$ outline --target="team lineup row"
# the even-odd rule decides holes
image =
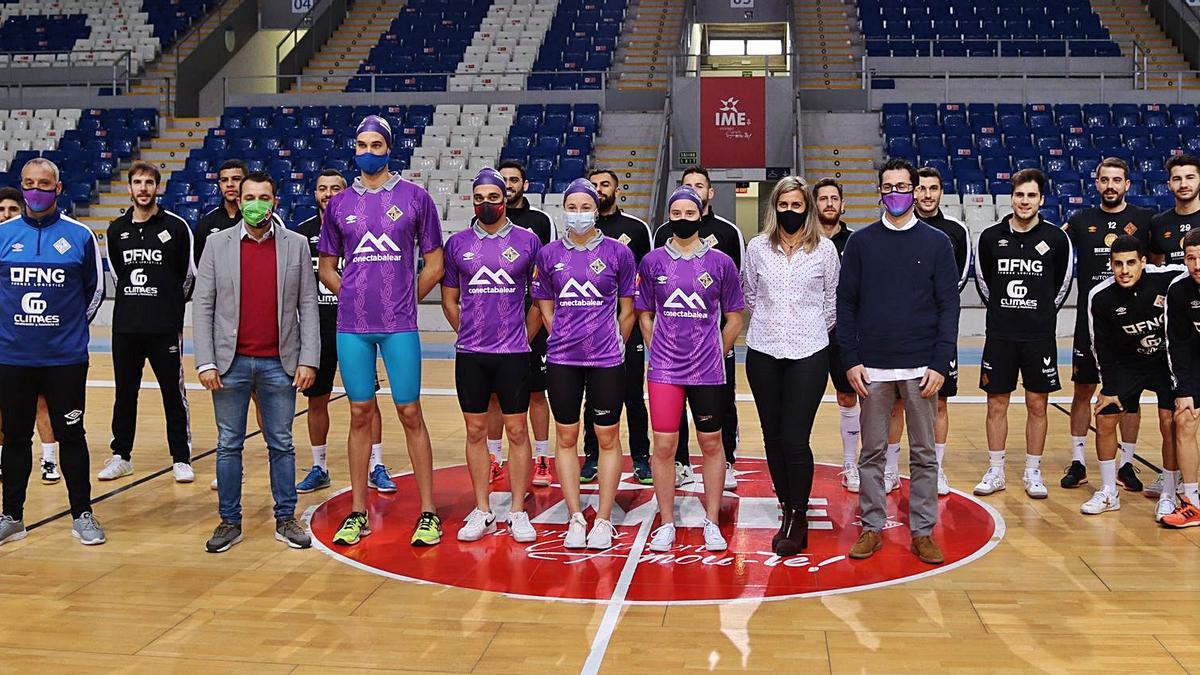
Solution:
[[[474,541],[498,529],[487,495],[500,472],[500,435],[508,435],[512,496],[507,531],[520,543],[537,538],[523,507],[528,487],[559,483],[571,515],[564,547],[608,549],[616,532],[610,518],[620,474],[620,416],[625,410],[636,481],[654,484],[662,524],[651,534],[650,550],[669,551],[675,540],[674,489],[691,480],[685,406],[690,406],[703,461],[706,547],[726,548],[718,518],[722,490],[736,488],[737,409],[733,402],[733,347],[749,309],[746,368],[783,517],[773,545],[781,556],[804,550],[814,462],[808,436],[829,376],[838,392],[847,489],[859,492],[864,528],[850,555],[865,558],[880,548],[887,493],[899,486],[898,439],[906,422],[910,435],[912,551],[927,563],[943,561],[932,535],[938,495],[950,490],[940,467],[948,426],[945,398],[956,394],[958,299],[971,267],[988,312],[980,387],[987,391],[990,462],[976,495],[1003,490],[1008,398],[1021,377],[1030,414],[1023,485],[1032,498],[1047,495],[1040,473],[1047,394],[1059,388],[1053,322],[1069,291],[1078,253],[1082,331],[1076,331],[1072,435],[1081,416],[1085,435],[1095,385],[1103,382],[1096,413],[1102,486],[1082,508],[1085,514],[1120,508],[1115,485],[1141,490],[1129,462],[1115,463],[1117,427],[1136,434],[1137,400],[1144,389],[1159,395],[1164,462],[1156,519],[1175,527],[1199,524],[1191,373],[1200,296],[1200,236],[1186,237],[1198,205],[1199,163],[1185,155],[1167,162],[1177,208],[1156,216],[1124,203],[1129,171],[1118,159],[1102,162],[1095,178],[1102,205],[1076,214],[1061,230],[1038,216],[1045,179],[1037,170],[1013,175],[1013,214],[984,232],[973,247],[964,226],[940,213],[941,181],[936,171],[892,159],[879,172],[883,218],[852,235],[840,220],[843,194],[835,180],[782,179],[774,188],[759,236],[744,245],[736,227],[713,213],[707,172],[691,168],[667,204],[670,219],[656,230],[620,211],[616,175],[597,169],[564,191],[564,234],[524,199],[524,169],[513,162],[479,172],[472,188],[476,219],[443,243],[437,209],[426,191],[386,171],[392,136],[385,120],[371,116],[357,130],[359,175],[350,186],[334,171],[316,179],[319,215],[290,232],[274,214],[275,181],[229,161],[218,173],[225,201],[193,228],[155,204],[160,178],[154,166],[137,164],[129,171],[132,208],[108,229],[109,261],[116,280],[112,346],[117,385],[112,450],[102,481],[129,475],[140,373],[147,358],[160,382],[176,479],[191,482],[189,423],[181,360],[184,303],[193,301],[193,336],[200,382],[212,393],[218,430],[217,487],[221,520],[206,548],[219,553],[241,541],[241,456],[250,398],[254,396],[269,451],[278,540],[307,548],[310,536],[295,518],[296,494],[331,486],[326,458],[329,396],[339,369],[352,410],[348,445],[352,506],[333,542],[351,547],[370,532],[367,489],[396,490],[382,461],[375,363],[382,355],[422,501],[412,544],[435,545],[443,533],[432,496],[432,449],[419,402],[421,364],[415,305],[439,284],[445,317],[457,333],[455,373],[477,506],[457,532],[458,540]],[[105,535],[92,514],[83,417],[88,328],[105,290],[97,244],[88,229],[54,210],[58,168],[35,159],[22,170],[22,215],[0,228],[0,403],[8,452],[0,456],[5,484],[0,543],[24,537],[23,510],[39,395],[59,442],[77,538],[102,544]],[[297,486],[291,426],[297,390],[308,395],[313,466]],[[580,506],[579,482],[600,481],[599,506],[590,525]],[[1076,438],[1064,488],[1086,482],[1082,438]],[[555,472],[550,471],[549,417],[556,423]],[[1148,267],[1146,253],[1188,266]],[[586,460],[578,462],[581,406]]]

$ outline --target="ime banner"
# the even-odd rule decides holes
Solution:
[[[764,77],[706,77],[700,81],[700,128],[701,164],[709,168],[760,168],[765,165],[766,135],[766,83]]]

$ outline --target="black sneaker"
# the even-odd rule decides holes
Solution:
[[[580,483],[591,483],[595,481],[598,475],[597,462],[597,458],[591,457],[586,457],[580,471]]]
[[[286,543],[289,547],[297,549],[308,549],[311,545],[311,538],[295,518],[280,519],[276,520],[276,530],[275,539],[282,542]]]
[[[1134,492],[1141,492],[1143,489],[1143,484],[1137,476],[1137,469],[1132,464],[1127,462],[1118,469],[1117,476],[1117,483],[1127,491]]]
[[[1078,461],[1072,461],[1071,465],[1066,470],[1066,474],[1060,479],[1060,486],[1063,488],[1071,489],[1087,483],[1087,473],[1085,465]]]
[[[639,484],[646,485],[652,485],[653,481],[651,468],[648,461],[633,461],[633,477]]]
[[[242,541],[242,531],[240,525],[224,521],[222,521],[216,528],[213,535],[206,544],[206,550],[211,553],[219,553],[227,551],[234,545]]]

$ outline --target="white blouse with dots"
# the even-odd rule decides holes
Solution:
[[[758,235],[748,243],[743,264],[743,289],[746,308],[752,312],[746,339],[747,347],[775,358],[798,360],[812,355],[829,346],[829,334],[836,322],[836,292],[840,270],[840,261],[835,246],[829,239],[821,237],[818,245],[811,253],[798,248],[789,258],[779,247],[773,247],[766,235]]]

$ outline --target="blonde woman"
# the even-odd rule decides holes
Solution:
[[[747,245],[743,284],[746,308],[752,312],[747,335],[746,372],[760,419],[770,473],[783,513],[781,529],[773,539],[774,552],[781,556],[795,555],[807,547],[807,509],[813,481],[814,465],[810,436],[814,419],[827,383],[829,368],[829,336],[836,319],[836,294],[840,265],[835,245],[821,236],[818,218],[811,206],[814,202],[802,179],[792,176],[780,180],[772,190],[762,232]]]

